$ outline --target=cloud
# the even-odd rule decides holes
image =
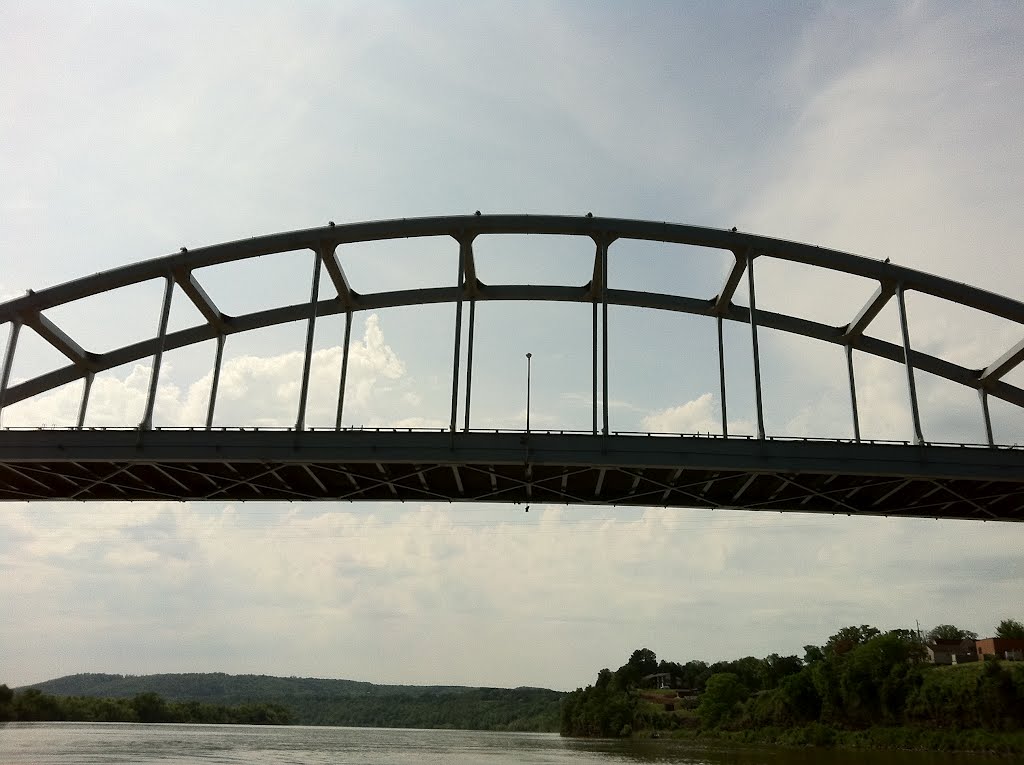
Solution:
[[[289,427],[295,424],[301,379],[302,353],[296,351],[268,356],[243,355],[225,359],[218,388],[215,424],[231,426]],[[389,426],[414,418],[419,401],[403,362],[385,340],[377,314],[367,318],[363,337],[351,343],[345,403],[345,422],[371,426]],[[140,422],[148,393],[151,366],[137,363],[122,378],[115,373],[100,374],[94,381],[87,412],[86,426],[132,427]],[[154,417],[157,426],[202,426],[205,422],[213,374],[212,370],[186,386],[166,382],[158,386]],[[72,384],[4,409],[4,424],[11,426],[68,426],[76,423],[81,399],[81,384]],[[312,357],[306,422],[312,426],[334,426],[342,355],[340,345],[317,350]],[[174,371],[170,364],[162,365],[162,378],[167,379]],[[411,413],[404,417],[395,417],[398,412]]]
[[[158,658],[164,671],[222,670],[324,675],[406,683],[532,684],[568,688],[589,681],[598,667],[623,663],[633,648],[649,644],[666,659],[719,658],[776,651],[799,653],[804,642],[821,641],[844,624],[870,622],[886,627],[951,620],[985,633],[1002,613],[1020,576],[1019,534],[982,524],[663,510],[543,507],[522,511],[496,506],[225,506],[153,504],[144,506],[106,503],[95,505],[13,507],[0,518],[0,530],[23,539],[16,548],[0,550],[5,575],[0,591],[9,608],[0,636],[11,649],[9,673],[19,666],[50,674],[68,671],[146,672]],[[950,603],[944,595],[947,578],[978,584],[970,603]],[[227,646],[231,656],[187,650],[194,640]],[[893,566],[901,568],[900,587],[891,588]],[[26,683],[43,676],[7,678]],[[33,640],[17,640],[28,627]]]
[[[721,413],[712,394],[708,391],[697,398],[677,406],[667,408],[650,413],[642,418],[642,424],[645,431],[663,433],[697,433],[720,434],[722,429]],[[729,420],[729,434],[750,434],[753,428],[752,423],[746,420]]]

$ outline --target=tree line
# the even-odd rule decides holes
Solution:
[[[558,731],[562,692],[538,688],[475,688],[451,686],[392,686],[345,680],[208,673],[141,675],[88,674],[67,675],[32,686],[34,690],[60,698],[58,703],[67,703],[67,697],[88,697],[90,704],[101,697],[122,706],[131,699],[152,694],[167,698],[167,705],[188,704],[190,709],[265,703],[288,711],[291,723],[303,725],[330,725],[415,728],[449,728],[504,731]]]
[[[653,651],[639,648],[619,670],[601,669],[594,684],[574,691],[563,702],[560,731],[565,736],[625,736],[645,731],[775,731],[797,728],[808,729],[825,744],[842,731],[859,731],[877,726],[1013,732],[1024,731],[1024,663],[992,661],[955,667],[939,667],[926,663],[925,640],[975,638],[974,634],[951,625],[940,625],[924,636],[913,630],[898,629],[885,631],[866,625],[844,627],[820,646],[806,645],[803,657],[772,654],[761,659],[750,657],[708,664],[702,661],[675,662],[659,661]],[[660,674],[671,679],[674,687],[688,690],[655,693],[644,689],[644,679]],[[1008,618],[1000,624],[995,636],[1024,639],[1024,624]]]
[[[141,693],[129,698],[113,698],[51,695],[32,687],[14,691],[5,684],[0,686],[0,721],[53,721],[232,724],[252,724],[285,725],[293,722],[291,711],[278,703],[250,703],[230,705],[196,701],[169,701],[154,692]]]

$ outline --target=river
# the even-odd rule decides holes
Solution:
[[[86,765],[123,763],[173,765],[213,764],[290,765],[324,764],[337,765],[453,765],[485,763],[489,765],[607,765],[638,762],[681,763],[688,765],[988,765],[999,760],[983,756],[840,751],[809,749],[710,747],[668,740],[592,740],[564,739],[554,734],[521,734],[485,732],[316,727],[95,723],[0,723],[0,762],[4,765]]]

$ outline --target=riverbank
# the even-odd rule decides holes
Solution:
[[[979,729],[963,730],[945,730],[900,726],[888,727],[878,726],[860,730],[842,730],[818,723],[786,728],[772,727],[735,731],[716,729],[699,729],[666,731],[644,731],[635,735],[639,738],[664,737],[698,743],[748,744],[831,748],[857,750],[879,750],[981,753],[1008,756],[1024,756],[1024,731],[998,732]]]

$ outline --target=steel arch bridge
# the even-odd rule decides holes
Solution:
[[[595,217],[479,215],[353,223],[271,235],[180,252],[71,281],[0,304],[0,324],[10,325],[0,378],[0,416],[3,408],[77,381],[83,382],[77,428],[0,430],[0,499],[10,501],[69,500],[390,500],[532,502],[719,508],[1013,521],[1024,521],[1024,449],[996,443],[989,406],[990,397],[1024,409],[1024,390],[1002,379],[1024,360],[1024,339],[1010,348],[993,350],[989,365],[974,370],[911,347],[905,293],[917,292],[1024,325],[1024,303],[886,261],[744,233],[676,224]],[[476,303],[482,301],[566,301],[592,305],[592,429],[586,432],[473,430],[470,417]],[[608,429],[608,306],[625,306],[711,317],[717,322],[722,433],[713,435],[622,434]],[[450,424],[445,429],[342,429],[352,318],[357,311],[439,303],[455,304]],[[770,328],[845,348],[853,439],[780,439],[765,433],[757,329]],[[292,322],[306,323],[306,338],[296,422],[288,429],[214,428],[213,419],[226,337],[235,333]],[[735,259],[718,293],[703,297],[618,289],[608,281],[609,250],[620,240],[652,241],[730,251]],[[878,284],[872,296],[847,324],[836,326],[756,308],[755,262],[770,258],[855,275]],[[593,277],[585,285],[484,284],[476,275],[474,241],[479,235],[540,234],[586,238],[594,243]],[[415,237],[449,237],[459,244],[453,285],[365,294],[353,291],[343,266],[346,244]],[[57,306],[152,279],[164,282],[158,325],[153,337],[102,353],[90,352],[45,314]],[[310,300],[240,315],[224,313],[197,279],[197,269],[279,253],[311,254]],[[217,342],[205,428],[153,428],[153,413],[164,353],[211,340]],[[872,442],[861,437],[854,370],[855,352],[900,363],[904,367],[912,436],[905,442]],[[987,444],[931,444],[922,431],[915,377],[918,369],[977,391]],[[142,422],[124,429],[83,427],[95,374],[146,358],[153,362]],[[309,429],[305,421],[315,323],[321,317],[342,314],[346,318],[335,429]],[[749,325],[757,436],[737,437],[728,433],[723,321]],[[13,384],[10,377],[20,334],[27,327],[68,359],[63,367]],[[172,297],[180,291],[203,314],[203,323],[177,331],[167,330]],[[895,298],[903,342],[894,343],[867,334],[873,320]],[[745,278],[750,307],[735,304],[733,295]],[[334,295],[323,295],[321,273],[328,276]],[[466,391],[460,420],[460,384]]]

